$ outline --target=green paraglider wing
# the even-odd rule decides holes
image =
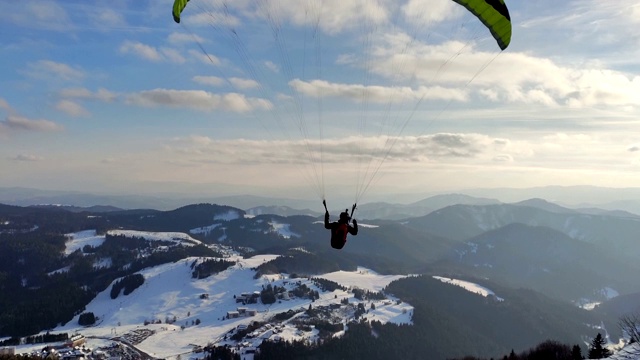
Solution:
[[[180,23],[180,16],[182,12],[186,6],[189,0],[175,0],[172,13],[173,14],[173,18],[176,23]]]
[[[510,42],[512,29],[510,16],[507,8],[503,0],[452,0],[466,8],[472,13],[488,28],[502,50],[506,49]]]
[[[472,13],[488,28],[502,50],[507,48],[511,39],[511,22],[508,10],[503,0],[452,0],[466,8]],[[180,23],[180,15],[190,0],[175,0],[173,6],[173,18],[176,23]]]

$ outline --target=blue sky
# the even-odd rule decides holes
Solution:
[[[559,185],[637,186],[640,181],[640,35],[640,4],[632,0],[507,1],[513,24],[512,44],[502,53],[482,24],[451,0],[233,0],[191,0],[177,25],[171,18],[172,1],[1,1],[7,12],[0,26],[0,85],[0,185],[131,194],[156,192],[273,195],[312,199],[345,196],[366,201],[406,193],[461,190],[471,188]]]

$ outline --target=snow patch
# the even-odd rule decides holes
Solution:
[[[220,223],[216,223],[218,224],[214,224],[207,226],[191,229],[189,231],[190,234],[202,234],[206,236],[212,231],[221,225]]]
[[[269,224],[272,228],[272,232],[273,231],[277,233],[281,236],[286,239],[290,239],[291,237],[295,237],[299,238],[300,236],[301,235],[295,233],[290,230],[290,224],[283,224],[272,220]]]
[[[490,296],[494,296],[499,301],[504,301],[504,299],[496,296],[494,292],[487,288],[477,284],[467,281],[437,276],[433,276],[433,278],[439,280],[443,282],[462,287],[466,290],[485,297]]]
[[[318,277],[333,281],[341,285],[348,287],[355,287],[375,292],[381,291],[390,283],[395,280],[407,277],[406,275],[381,275],[372,270],[362,267],[358,267],[356,271],[351,272],[347,271],[339,271],[317,276]]]
[[[233,210],[229,210],[228,212],[220,214],[214,216],[214,220],[230,221],[235,220],[240,218],[240,214],[237,211]]]
[[[65,255],[69,255],[74,252],[82,248],[87,245],[94,247],[100,247],[105,240],[105,235],[97,235],[96,230],[86,230],[80,232],[65,234],[67,238],[65,251]]]
[[[194,245],[202,243],[200,241],[193,238],[186,233],[176,232],[151,232],[131,230],[112,230],[108,231],[108,235],[118,236],[122,236],[134,238],[143,238],[150,241],[164,241],[175,242],[193,246]]]

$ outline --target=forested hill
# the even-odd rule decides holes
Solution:
[[[264,343],[261,347],[261,354],[255,358],[260,360],[273,359],[422,359],[441,360],[464,356],[499,357],[512,351],[523,351],[549,339],[553,339],[569,344],[582,344],[582,336],[592,336],[593,330],[587,324],[597,321],[593,314],[567,304],[552,300],[532,291],[507,289],[497,286],[496,296],[484,297],[454,285],[446,284],[427,276],[407,277],[393,282],[384,290],[414,305],[413,325],[382,324],[374,322],[370,325],[363,323],[349,325],[349,329],[342,338],[334,338],[316,346],[306,346],[300,343]]]

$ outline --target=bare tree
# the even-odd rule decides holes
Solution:
[[[630,339],[630,343],[640,342],[640,313],[631,313],[633,314],[628,314],[621,317],[618,324],[623,333],[624,334],[628,335]]]

